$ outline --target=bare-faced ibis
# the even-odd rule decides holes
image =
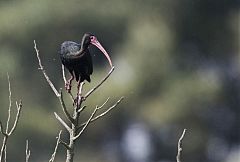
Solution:
[[[98,41],[96,37],[92,34],[88,33],[85,33],[80,44],[77,43],[72,41],[66,41],[61,44],[60,57],[63,65],[67,68],[71,75],[71,78],[65,84],[65,86],[68,92],[72,91],[71,90],[71,83],[74,78],[75,78],[78,83],[79,87],[80,83],[86,80],[89,82],[91,81],[90,75],[93,73],[93,69],[92,58],[91,56],[88,48],[92,45],[96,46],[97,48],[101,50],[108,60],[111,67],[112,67],[112,63],[110,58],[107,52],[106,51]]]

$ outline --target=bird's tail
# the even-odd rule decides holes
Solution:
[[[89,75],[84,75],[80,76],[80,82],[83,82],[84,80],[88,80],[86,81],[91,82],[91,79]]]

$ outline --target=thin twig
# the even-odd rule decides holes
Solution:
[[[1,120],[0,123],[0,131],[3,135],[4,136],[8,136],[6,132],[4,131],[3,126]]]
[[[9,94],[9,101],[8,116],[6,126],[6,134],[8,132],[9,126],[11,115],[12,100],[12,97],[11,86],[9,74],[7,73],[8,84]]]
[[[89,95],[90,95],[98,88],[105,82],[114,70],[114,66],[113,66],[106,76],[99,82],[99,84],[92,88],[84,97],[85,101]]]
[[[85,105],[81,107],[77,112],[80,113],[88,106]]]
[[[92,119],[96,113],[99,108],[98,107],[97,105],[96,107],[89,118],[84,126],[78,134],[74,137],[73,136],[73,140],[75,140],[79,138],[83,133],[84,131],[90,123]]]
[[[26,154],[26,162],[28,162],[30,157],[31,151],[30,153],[29,144],[28,140],[26,140],[26,152],[25,150]]]
[[[181,158],[182,146],[182,141],[185,135],[186,129],[184,129],[182,134],[180,138],[179,137],[178,146],[178,150],[177,154],[176,159],[177,162],[181,162]]]
[[[8,134],[11,135],[15,130],[18,123],[21,111],[22,107],[22,102],[21,99],[19,103],[17,102],[16,101],[17,113],[15,119],[14,124],[11,130]]]
[[[67,150],[70,150],[71,149],[66,142],[65,142],[60,139],[59,143],[63,145]]]
[[[62,74],[65,85],[67,82],[65,74],[65,69],[63,63],[62,66]]]
[[[108,101],[109,101],[110,97],[108,97],[106,101],[100,106],[99,105],[99,109],[100,109],[105,106]]]
[[[69,133],[71,132],[71,128],[66,124],[56,112],[54,112],[56,118],[66,129]]]
[[[57,151],[61,138],[61,135],[62,131],[61,129],[57,138],[57,142],[53,153],[50,160],[48,161],[50,162],[54,162]]]
[[[6,149],[8,137],[9,137],[7,133],[6,136],[4,136],[1,148],[0,155],[0,162],[3,162],[3,159],[5,159],[5,162],[6,162]]]
[[[69,122],[73,123],[74,122],[72,117],[70,116],[69,112],[68,112],[64,101],[63,98],[62,90],[60,88],[59,94],[60,92],[60,96],[58,97],[61,104],[61,106],[66,117],[69,121]]]
[[[5,162],[7,162],[7,144],[6,146],[5,144],[4,155]]]
[[[39,68],[42,72],[49,85],[52,89],[56,96],[59,97],[60,95],[55,87],[51,81],[46,73],[46,72],[41,62],[40,56],[39,53],[39,49],[38,51],[37,46],[35,40],[34,41],[34,48],[36,52],[37,57],[39,64]]]
[[[7,149],[6,151],[7,147],[7,142],[8,138],[15,130],[19,120],[21,110],[22,106],[22,104],[21,100],[19,104],[17,104],[17,111],[14,123],[10,131],[11,132],[8,132],[9,128],[10,121],[11,117],[12,98],[11,97],[11,86],[9,76],[7,73],[8,78],[9,92],[9,101],[8,116],[6,126],[6,130],[4,131],[1,121],[0,124],[0,131],[4,136],[1,149],[0,154],[0,162],[3,162],[3,158],[5,162],[7,161]]]
[[[114,105],[109,108],[104,112],[97,116],[93,118],[92,118],[90,122],[93,122],[102,117],[108,113],[116,107],[124,98],[125,97],[121,97]],[[87,123],[87,121],[85,122],[81,124],[80,124],[79,128],[80,128],[86,125]]]

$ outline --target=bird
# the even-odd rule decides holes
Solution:
[[[63,66],[70,72],[71,76],[71,78],[65,83],[65,87],[68,92],[71,92],[71,84],[74,79],[78,82],[78,88],[80,84],[81,83],[85,81],[91,82],[90,74],[91,76],[93,72],[93,66],[92,59],[91,55],[89,51],[90,46],[93,45],[97,47],[104,54],[108,61],[111,67],[113,66],[110,58],[108,54],[101,44],[100,43],[95,35],[90,33],[85,33],[82,38],[82,39],[81,43],[77,43],[73,41],[64,41],[61,45],[60,54],[60,58]]]

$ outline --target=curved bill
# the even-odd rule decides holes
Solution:
[[[112,65],[113,67],[112,62],[108,54],[104,48],[102,46],[95,36],[91,36],[91,42],[90,43],[94,45],[103,52],[103,53],[108,60],[109,63],[112,68]]]

